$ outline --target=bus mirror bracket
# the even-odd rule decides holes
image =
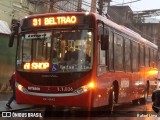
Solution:
[[[101,50],[107,50],[108,48],[108,37],[110,36],[106,35],[101,35]]]
[[[14,40],[15,32],[14,31],[10,34],[9,38],[9,42],[8,47],[13,47]]]

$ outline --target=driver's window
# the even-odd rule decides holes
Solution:
[[[32,41],[30,40],[24,39],[23,37],[22,42],[23,50],[22,48],[23,52],[23,62],[30,62],[31,60],[31,47]]]
[[[101,26],[99,26],[98,33],[98,37],[99,35],[98,39],[99,43],[98,41],[98,64],[101,65],[106,65],[106,59],[105,61],[106,55],[106,51],[101,49],[101,38],[103,34],[103,27]]]
[[[51,35],[50,37],[42,38],[40,38],[32,39],[32,50],[33,52],[32,51],[33,61],[47,61],[49,59],[50,55],[51,41]],[[50,35],[50,33],[45,33],[48,34]]]
[[[107,47],[104,51],[101,47],[103,46],[100,44],[104,44],[105,43],[101,43],[103,38],[101,38],[108,34],[108,29],[104,27],[102,26],[104,25],[99,24],[98,29],[98,72],[97,70],[98,74],[99,75],[100,75],[106,72],[107,70]],[[106,38],[104,42],[106,42],[107,45],[107,40]]]

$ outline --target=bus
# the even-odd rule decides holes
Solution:
[[[39,105],[76,107],[87,108],[87,110],[92,110],[92,108],[98,108],[103,106],[107,110],[112,111],[116,103],[119,104],[132,101],[134,104],[138,103],[145,104],[146,98],[156,86],[157,64],[157,58],[158,46],[147,40],[137,33],[121,25],[116,24],[110,20],[95,13],[83,12],[67,12],[65,13],[52,13],[38,14],[25,17],[12,27],[12,32],[10,36],[9,47],[13,47],[13,39],[16,34],[17,38],[16,67],[15,77],[16,79],[16,101],[20,104],[35,104]]]

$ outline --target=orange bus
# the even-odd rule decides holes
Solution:
[[[16,34],[17,42],[16,69],[16,101],[20,104],[33,104],[78,107],[83,107],[89,109],[103,106],[107,106],[106,109],[113,110],[114,104],[132,101],[134,103],[139,103],[144,104],[147,96],[156,87],[155,80],[157,73],[157,55],[158,47],[142,37],[137,33],[123,26],[117,24],[106,18],[94,13],[82,12],[68,12],[66,13],[51,13],[31,15],[24,18],[12,28],[12,33],[10,36],[9,47],[13,47],[13,39]]]

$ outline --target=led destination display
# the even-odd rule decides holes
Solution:
[[[56,15],[47,15],[43,16],[34,16],[27,18],[23,19],[23,22],[21,22],[22,26],[21,24],[22,32],[25,29],[31,28],[44,27],[53,27],[68,26],[79,25],[83,26],[84,25],[90,27],[92,26],[93,28],[93,20],[92,16],[78,15],[58,15],[60,16]]]
[[[56,17],[51,17],[37,18],[32,19],[32,25],[35,26],[50,26],[59,25],[72,24],[76,24],[77,20],[77,17],[75,16],[54,16]]]

